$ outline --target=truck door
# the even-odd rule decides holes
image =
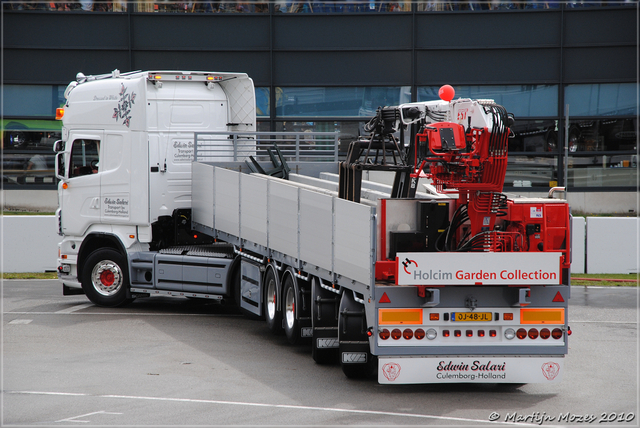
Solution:
[[[65,170],[66,186],[62,186],[60,202],[61,206],[61,223],[63,234],[71,236],[81,236],[90,225],[100,222],[101,203],[100,198],[100,184],[101,180],[100,167],[100,154],[104,131],[78,131],[70,133],[68,141],[71,142]]]
[[[101,221],[106,224],[146,224],[148,220],[147,173],[147,142],[142,143],[135,138],[140,133],[106,131],[100,166],[101,186],[100,201],[102,205],[101,210]]]

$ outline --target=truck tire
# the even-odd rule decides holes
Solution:
[[[299,303],[299,298],[292,275],[285,275],[284,279],[282,297],[283,295],[283,327],[288,340],[291,344],[295,344],[299,342],[300,338],[300,329],[299,322],[297,318],[297,307]]]
[[[89,255],[84,264],[81,281],[83,290],[91,302],[99,306],[112,307],[120,306],[131,302],[133,299],[128,297],[129,278],[126,259],[122,254],[115,250],[110,248],[97,249]]]
[[[278,283],[276,274],[273,268],[268,267],[265,275],[264,284],[264,312],[267,325],[270,331],[275,334],[280,334],[282,331],[282,313],[281,308],[277,305],[280,304],[277,291]]]

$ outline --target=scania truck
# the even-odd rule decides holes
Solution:
[[[365,134],[349,144],[349,151],[340,160],[336,134],[256,132],[254,82],[244,73],[157,71],[122,73],[117,71],[99,76],[78,75],[65,92],[66,104],[57,112],[63,123],[63,138],[55,145],[60,209],[57,214],[60,235],[58,271],[64,294],[84,293],[93,304],[109,307],[124,305],[138,298],[169,296],[211,299],[238,305],[246,315],[262,318],[273,333],[284,333],[291,343],[306,341],[317,364],[339,363],[348,378],[375,375],[382,384],[473,382],[478,383],[549,383],[561,381],[568,347],[568,301],[570,297],[570,211],[566,200],[556,198],[554,188],[548,198],[525,198],[502,193],[507,163],[507,143],[514,117],[490,100],[453,99],[452,89],[443,87],[441,100],[380,107],[364,128]]]

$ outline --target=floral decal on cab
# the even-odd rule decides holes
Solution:
[[[132,106],[135,102],[136,95],[135,92],[127,93],[127,89],[122,83],[120,94],[119,92],[120,99],[119,99],[117,108],[114,108],[114,113],[112,117],[118,122],[119,118],[123,120],[123,126],[130,127],[131,114],[131,110]]]

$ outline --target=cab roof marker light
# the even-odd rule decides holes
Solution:
[[[63,117],[65,112],[64,108],[56,108],[56,115],[55,119],[58,120],[62,120]]]

